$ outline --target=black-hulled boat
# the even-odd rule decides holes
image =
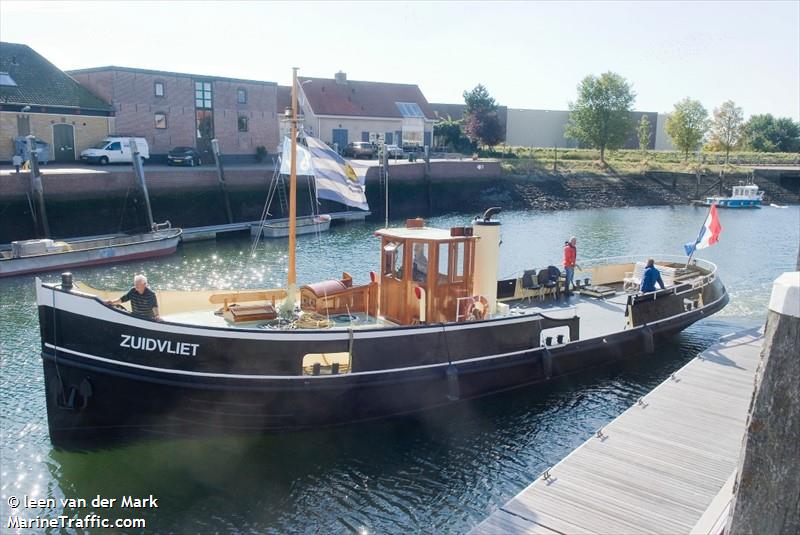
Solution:
[[[301,287],[301,306],[306,312],[295,321],[255,319],[271,315],[285,291],[217,292],[160,292],[162,322],[140,319],[103,304],[104,293],[75,285],[36,282],[50,435],[54,445],[83,448],[112,440],[150,436],[182,436],[292,430],[354,422],[409,413],[556,378],[607,363],[652,352],[658,342],[724,307],[729,299],[713,265],[698,259],[686,268],[680,262],[658,259],[662,269],[676,273],[666,289],[648,294],[624,292],[625,279],[637,271],[635,261],[605,260],[586,266],[577,276],[591,279],[582,294],[565,299],[542,284],[538,289],[525,288],[525,277],[496,282],[496,294],[475,292],[481,258],[473,254],[478,237],[450,237],[450,232],[423,228],[379,230],[385,266],[380,277],[364,285],[353,285],[350,277]],[[443,266],[424,277],[403,277],[414,272],[412,249],[420,243],[427,244],[429,266]]]
[[[713,264],[703,261],[656,257],[667,287],[653,293],[638,293],[644,258],[585,260],[576,276],[582,283],[578,296],[560,296],[558,275],[546,270],[497,281],[501,226],[491,209],[468,225],[444,230],[426,227],[421,219],[408,220],[404,228],[384,228],[375,233],[380,249],[380,268],[359,286],[347,272],[340,278],[294,288],[293,232],[289,241],[289,283],[287,289],[206,292],[158,292],[162,322],[138,318],[103,303],[112,294],[76,284],[66,275],[59,284],[36,282],[50,437],[55,446],[85,449],[118,440],[148,437],[278,432],[344,424],[411,413],[557,378],[615,361],[653,352],[657,343],[724,307],[729,298]],[[290,221],[296,217],[291,203]]]

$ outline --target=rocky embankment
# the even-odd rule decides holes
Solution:
[[[551,210],[635,206],[651,206],[689,204],[696,198],[720,193],[719,176],[701,176],[699,183],[695,175],[675,173],[652,173],[641,175],[569,174],[548,174],[529,176],[509,176],[485,188],[481,196],[511,208]],[[800,203],[800,176],[788,180],[772,177],[756,177],[757,184],[765,192],[765,203],[792,204]],[[729,195],[731,186],[749,180],[749,175],[725,177],[721,191]]]

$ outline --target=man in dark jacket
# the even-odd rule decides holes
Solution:
[[[659,270],[655,267],[653,259],[648,259],[640,287],[640,291],[644,293],[656,291],[656,282],[662,289],[666,288],[661,277]]]

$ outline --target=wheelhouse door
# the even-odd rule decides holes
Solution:
[[[406,315],[407,287],[408,270],[405,266],[406,262],[405,245],[403,241],[393,241],[389,239],[383,239],[382,244],[381,279],[380,304],[381,315],[391,321],[402,324],[407,323]]]

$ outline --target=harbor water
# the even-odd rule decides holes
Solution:
[[[467,531],[617,415],[718,338],[739,328],[763,324],[772,282],[781,272],[794,270],[800,241],[800,206],[744,211],[719,211],[723,230],[720,243],[697,254],[715,263],[732,299],[723,311],[692,326],[651,355],[570,378],[400,419],[316,431],[265,437],[161,440],[83,454],[53,450],[48,437],[33,276],[0,280],[0,427],[0,506],[3,532],[12,513],[29,517],[85,516],[93,512],[104,518],[145,518],[148,531],[163,533],[245,532],[250,533],[461,533]],[[582,259],[634,254],[683,254],[683,244],[694,239],[708,212],[705,208],[681,207],[602,209],[558,212],[503,212],[500,278],[560,262],[562,243],[572,235],[578,238],[578,264]],[[286,241],[261,242],[251,255],[251,241],[243,238],[186,244],[174,255],[156,260],[74,270],[74,278],[100,288],[128,289],[135,273],[146,273],[154,290],[275,287],[281,285],[286,273]],[[378,266],[378,241],[372,234],[377,225],[369,223],[333,228],[329,233],[298,238],[298,282],[338,278],[344,270],[363,283]],[[154,496],[159,508],[101,508],[90,504],[97,497]],[[55,498],[55,507],[11,509],[10,497]],[[430,224],[443,227],[466,224],[472,214],[451,214],[431,219]],[[60,505],[63,498],[86,498],[90,505],[77,508]],[[41,275],[55,282],[58,272]]]

